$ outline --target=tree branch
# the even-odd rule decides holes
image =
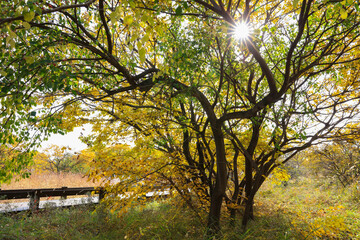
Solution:
[[[64,6],[54,8],[45,10],[42,11],[41,14],[37,14],[36,12],[35,16],[37,16],[42,15],[50,13],[57,12],[68,9],[83,7],[88,7],[93,3],[97,1],[98,0],[88,0],[90,1],[80,4],[76,4]],[[0,19],[0,25],[1,25],[5,23],[12,22],[16,20],[24,20],[24,16],[19,16],[17,17],[10,17],[2,19]]]

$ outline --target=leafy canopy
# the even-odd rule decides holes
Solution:
[[[308,147],[335,136],[354,133],[347,127],[357,123],[359,98],[359,23],[359,4],[352,0],[338,1],[285,0],[237,1],[207,1],[199,0],[177,1],[124,1],[86,0],[18,1],[6,4],[2,9],[0,23],[2,36],[0,62],[3,133],[0,137],[5,145],[15,136],[21,142],[42,137],[28,135],[33,132],[45,134],[67,130],[85,123],[93,123],[95,135],[84,140],[98,152],[93,177],[112,177],[122,179],[112,191],[136,193],[140,183],[150,182],[149,187],[159,182],[173,186],[185,202],[192,206],[200,205],[209,209],[209,229],[215,232],[219,230],[221,207],[224,200],[233,217],[237,209],[245,203],[244,226],[252,215],[254,197],[264,181],[274,170]],[[250,37],[239,40],[233,38],[234,29],[239,22],[249,24]],[[119,144],[124,138],[135,140],[135,151]]]

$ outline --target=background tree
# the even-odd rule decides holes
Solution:
[[[4,46],[0,60],[3,67],[1,80],[4,85],[4,94],[13,94],[19,81],[23,93],[43,92],[39,94],[26,95],[32,102],[43,105],[35,111],[30,108],[19,116],[27,115],[30,109],[36,112],[33,122],[37,128],[55,131],[59,127],[69,129],[89,121],[103,121],[108,129],[93,129],[107,139],[113,141],[120,135],[150,139],[154,147],[169,154],[179,153],[172,160],[171,165],[186,165],[181,169],[194,183],[194,175],[204,185],[210,202],[208,225],[210,234],[217,233],[220,228],[221,207],[224,199],[229,203],[244,204],[243,226],[253,217],[253,202],[255,195],[269,174],[280,165],[290,160],[294,155],[325,138],[341,134],[346,125],[357,120],[359,68],[359,5],[350,0],[341,2],[325,1],[204,1],[200,0],[175,2],[167,1],[62,1],[40,2],[12,2],[3,8],[0,24],[4,38],[2,42]],[[234,39],[232,34],[240,21],[248,24],[253,30],[250,36],[240,41]],[[43,119],[60,123],[47,125]],[[195,169],[196,175],[188,170]]]
[[[28,160],[32,158],[33,152],[27,150],[20,144],[13,144],[15,145],[5,144],[6,145],[1,144],[0,147],[0,184],[9,182],[12,179],[16,177],[24,178],[28,177],[31,173],[23,166],[28,166],[32,163]]]
[[[70,152],[71,149],[68,147],[60,147],[56,145],[53,145],[41,152],[39,152],[35,155],[34,160],[35,166],[35,170],[43,171],[47,171],[55,173],[67,172],[71,172],[76,173],[80,172],[85,174],[89,167],[87,158],[92,157],[86,152],[88,151],[83,151],[81,155],[76,155]]]
[[[318,147],[313,150],[313,156],[317,160],[312,162],[314,162],[313,168],[314,168],[325,177],[335,178],[335,180],[339,181],[343,187],[345,187],[350,184],[357,180],[360,174],[360,165],[359,146],[356,141],[334,141],[334,142],[327,144]]]

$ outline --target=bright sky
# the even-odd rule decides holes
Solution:
[[[69,133],[65,135],[56,134],[52,135],[49,139],[41,144],[41,149],[43,149],[47,148],[52,145],[56,145],[61,146],[70,147],[72,152],[78,152],[86,148],[87,148],[86,144],[82,143],[80,139],[79,138],[81,135],[81,133],[85,136],[91,132],[91,126],[89,125],[90,126],[86,126],[75,128],[74,131]]]

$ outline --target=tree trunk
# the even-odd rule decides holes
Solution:
[[[223,198],[225,193],[227,182],[227,174],[226,159],[224,139],[222,131],[220,126],[215,126],[217,127],[212,127],[216,148],[216,164],[217,170],[215,186],[210,197],[211,197],[211,201],[209,214],[208,219],[208,225],[207,236],[215,236],[219,233],[220,229],[221,205],[222,207]]]
[[[214,192],[213,193],[211,197],[211,202],[209,214],[208,219],[208,225],[207,236],[214,236],[218,234],[220,230],[220,226],[221,208],[223,199],[223,195],[219,190],[219,188],[215,186]]]
[[[245,210],[244,212],[242,224],[244,228],[245,228],[247,224],[250,219],[253,219],[253,193],[252,195],[253,189],[253,179],[252,172],[251,159],[250,161],[247,157],[245,160],[245,198],[246,196],[245,205]]]
[[[264,174],[264,172],[257,173],[252,181],[251,190],[245,195],[250,194],[247,196],[245,209],[243,217],[242,222],[243,229],[245,229],[247,224],[249,220],[253,220],[254,218],[254,213],[253,215],[254,209],[253,210],[254,202],[254,198],[256,194],[264,182],[266,178],[265,176],[268,176],[272,170],[268,171],[271,165],[267,166],[265,166],[265,170],[266,174]]]
[[[253,220],[254,219],[253,210],[253,206],[254,202],[253,199],[253,195],[251,198],[251,196],[246,200],[246,204],[244,213],[242,221],[242,227],[245,228],[249,220]]]
[[[240,191],[239,179],[238,175],[238,171],[237,160],[240,152],[238,148],[236,148],[234,149],[235,153],[233,159],[233,174],[234,188],[235,190],[232,196],[231,203],[232,204],[236,204]],[[236,214],[236,208],[231,207],[230,212],[230,224],[233,228],[235,226]],[[234,140],[232,140],[233,145],[236,146],[236,144]]]
[[[257,122],[253,120],[252,135],[251,140],[245,154],[245,195],[246,199],[245,203],[246,203],[243,219],[242,224],[243,228],[245,228],[249,220],[254,218],[253,213],[253,204],[254,196],[257,191],[257,188],[255,187],[256,181],[254,181],[253,176],[253,171],[254,169],[253,164],[257,164],[254,162],[252,162],[256,146],[257,146],[260,134],[260,129],[263,118],[257,120]]]

